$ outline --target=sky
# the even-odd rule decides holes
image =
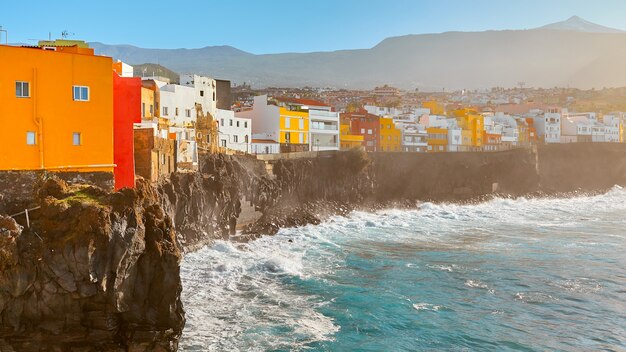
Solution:
[[[150,1],[132,0],[82,0],[78,1],[62,0],[12,0],[3,2],[0,8],[0,26],[7,29],[10,43],[35,43],[37,39],[58,38],[64,30],[71,34],[70,38],[109,44],[128,44],[146,48],[196,48],[218,45],[229,45],[254,54],[324,51],[347,49],[371,48],[387,37],[411,34],[436,33],[451,31],[476,31],[510,29],[528,29],[564,20],[574,15],[605,26],[626,30],[626,0],[392,0],[203,0],[154,0]]]

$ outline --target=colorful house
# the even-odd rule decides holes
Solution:
[[[274,100],[272,105],[268,103],[267,95],[255,96],[252,110],[237,112],[234,117],[250,119],[252,126],[252,139],[274,141],[279,142],[281,152],[290,152],[309,151],[308,137],[309,127],[308,111],[303,111],[303,109],[293,105],[281,103]],[[282,104],[279,108],[278,104]]]
[[[440,127],[428,127],[426,130],[428,134],[428,138],[427,143],[428,143],[427,152],[445,152],[448,144],[448,129]]]
[[[452,111],[453,116],[457,119],[458,125],[460,127],[464,130],[467,130],[471,132],[472,144],[474,150],[478,150],[482,148],[483,142],[484,121],[484,117],[481,115],[474,109],[465,108]]]
[[[113,173],[115,168],[114,151],[114,88],[112,74],[112,58],[94,55],[93,49],[80,45],[52,47],[53,43],[46,43],[47,48],[31,47],[0,46],[0,56],[5,69],[0,70],[0,121],[6,132],[0,142],[0,149],[8,152],[0,153],[0,170],[34,170]]]
[[[115,182],[115,190],[127,187],[131,188],[135,187],[134,136],[133,131],[134,123],[141,123],[141,78],[137,77],[132,77],[132,70],[129,78],[126,66],[114,64],[113,81],[113,107],[114,129],[114,162],[116,166],[114,170]]]
[[[379,116],[371,114],[364,110],[361,110],[357,112],[345,113],[341,114],[341,118],[342,124],[348,125],[351,135],[355,135],[362,136],[363,138],[362,146],[369,152],[373,152],[380,151],[380,127]]]
[[[362,135],[356,135],[351,133],[349,124],[340,124],[340,150],[344,150],[356,148],[361,148],[363,144],[364,138]]]
[[[402,131],[396,127],[392,118],[381,117],[379,120],[380,126],[380,151],[395,152],[402,151]]]

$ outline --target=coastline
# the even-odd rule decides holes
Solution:
[[[244,241],[275,233],[281,228],[315,224],[333,215],[346,215],[355,210],[372,211],[390,207],[417,207],[420,202],[449,203],[475,203],[505,195],[513,198],[587,194],[626,184],[626,148],[620,145],[584,144],[489,153],[430,154],[341,152],[315,158],[281,159],[268,162],[245,156],[212,155],[202,160],[200,172],[176,173],[157,186],[141,181],[136,189],[107,193],[94,187],[71,187],[54,177],[37,186],[29,205],[43,207],[32,213],[27,225],[24,216],[2,217],[3,228],[12,229],[2,239],[6,241],[0,262],[4,270],[0,276],[0,342],[17,350],[36,351],[42,346],[92,349],[95,335],[101,342],[97,348],[114,351],[122,348],[146,351],[156,349],[175,350],[184,325],[184,311],[181,300],[180,261],[184,253],[194,251],[218,239]],[[237,236],[237,223],[243,219],[251,222],[240,231],[244,236]],[[61,312],[78,317],[69,322]]]

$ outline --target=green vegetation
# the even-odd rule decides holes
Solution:
[[[169,79],[170,83],[174,83],[178,84],[180,82],[180,78],[179,74],[163,66],[158,64],[148,63],[143,63],[145,64],[133,65],[134,71],[134,76],[139,77],[156,76],[165,77]]]

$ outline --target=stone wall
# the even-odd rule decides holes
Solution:
[[[143,129],[134,129],[134,142],[135,150],[134,154],[135,160],[135,171],[136,175],[140,176],[152,182],[157,182],[175,171],[176,167],[176,146],[174,140],[165,139],[154,136],[154,130],[150,128]]]

